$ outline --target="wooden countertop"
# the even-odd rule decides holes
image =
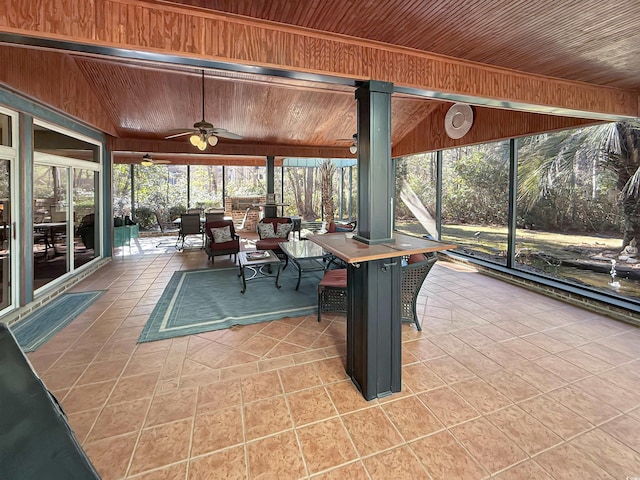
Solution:
[[[386,243],[371,245],[352,239],[348,239],[342,231],[337,233],[309,235],[306,239],[315,243],[347,263],[355,263],[386,258],[396,257],[418,253],[423,253],[454,249],[456,245],[411,236],[394,232],[393,237],[396,243]]]

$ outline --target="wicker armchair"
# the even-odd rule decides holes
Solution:
[[[437,253],[430,253],[428,254],[421,254],[411,255],[408,260],[406,265],[402,267],[401,306],[401,313],[402,321],[414,322],[418,331],[422,330],[416,311],[416,301],[422,285],[426,277],[437,260]]]

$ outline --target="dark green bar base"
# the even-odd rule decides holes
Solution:
[[[400,291],[401,273],[400,262],[395,258],[391,258],[360,263],[359,267],[348,265],[349,305],[347,316],[347,373],[366,400],[388,396],[401,390],[401,330]]]

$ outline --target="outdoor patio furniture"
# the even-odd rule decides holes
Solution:
[[[180,229],[178,234],[178,238],[176,242],[176,249],[180,250],[184,248],[186,235],[199,235],[203,240],[203,231],[201,227],[200,213],[194,213],[192,214],[182,214],[180,218]]]
[[[401,317],[403,321],[415,323],[417,330],[421,332],[422,328],[418,319],[416,308],[416,301],[422,285],[428,274],[438,258],[436,252],[427,254],[415,254],[408,257],[406,266],[403,261],[402,274],[401,301]]]
[[[321,322],[321,312],[339,312],[346,313],[347,305],[347,269],[335,269],[326,271],[322,279],[318,285],[318,304],[317,321]]]
[[[236,234],[233,222],[230,220],[217,220],[219,221],[206,222],[205,227],[206,240],[204,248],[209,258],[213,264],[215,256],[226,255],[234,255],[234,262],[240,250],[239,236]],[[229,236],[224,235],[228,226],[229,232]]]
[[[357,225],[356,220],[348,223],[336,222],[331,221],[327,229],[327,233],[344,232],[353,232]]]
[[[280,243],[289,241],[289,236],[292,230],[292,221],[290,217],[274,217],[272,218],[264,218],[259,221],[257,227],[257,231],[260,238],[256,243],[256,250],[272,250],[281,260],[285,260],[285,269],[288,264],[288,256],[284,253],[280,247]]]

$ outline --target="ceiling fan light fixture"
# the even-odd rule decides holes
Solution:
[[[218,141],[218,140],[217,136],[213,135],[210,135],[207,139],[208,144],[212,146],[213,147],[217,145]]]
[[[358,149],[357,142],[357,133],[352,136],[353,140],[353,142],[351,146],[349,148],[350,153],[352,154],[356,154]]]
[[[203,139],[200,139],[199,143],[195,146],[201,151],[202,151],[206,150],[207,146],[207,142]]]
[[[200,144],[201,140],[200,135],[194,134],[189,137],[189,140],[192,145],[197,147]]]
[[[149,154],[145,154],[142,159],[141,164],[143,166],[150,166],[154,165],[154,163],[150,155]]]

